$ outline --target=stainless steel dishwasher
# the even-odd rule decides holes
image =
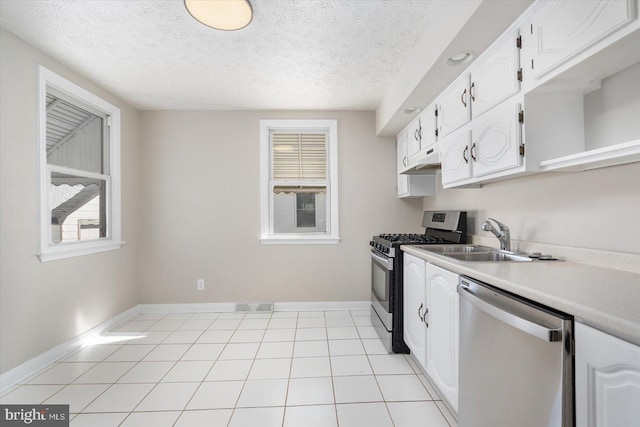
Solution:
[[[574,427],[573,346],[573,317],[532,302],[472,279],[462,276],[458,288],[460,303],[460,342],[458,423],[460,427]]]

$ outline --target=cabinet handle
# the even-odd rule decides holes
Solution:
[[[402,161],[404,166],[406,167],[407,165],[407,157],[405,157],[407,156],[403,157],[403,161]]]
[[[423,317],[421,313],[422,310],[424,305],[422,302],[418,309],[418,316],[422,321],[423,319]]]
[[[414,132],[414,139],[417,140],[418,140],[418,130],[417,128]]]
[[[426,327],[429,327],[429,325],[427,321],[426,322],[426,317],[428,313],[428,308],[425,308],[424,315],[423,313],[422,320]]]
[[[467,107],[467,103],[466,102],[465,97],[467,93],[467,90],[466,87],[461,95],[461,101],[465,107]]]
[[[471,150],[470,149],[471,156],[474,161],[477,161],[476,154],[475,156],[474,150],[476,149],[476,145],[475,141],[472,145]]]
[[[463,152],[463,159],[464,159],[466,164],[470,163],[469,162],[468,160],[467,153],[469,148],[470,147],[466,146]]]
[[[471,100],[475,102],[475,96],[474,91],[475,87],[475,83],[474,81],[471,85],[469,93],[470,93]]]

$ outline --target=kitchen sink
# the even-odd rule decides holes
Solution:
[[[502,251],[492,250],[494,251],[488,252],[455,253],[443,253],[443,255],[462,261],[481,262],[504,262],[508,261],[513,262],[529,262],[533,260],[526,255],[520,255]]]
[[[445,245],[423,245],[417,246],[422,249],[431,252],[437,253],[460,261],[477,262],[529,262],[533,260],[526,254],[515,253],[484,246],[460,244],[449,244]]]
[[[456,244],[447,244],[445,245],[423,245],[417,246],[426,250],[443,254],[455,253],[457,254],[480,253],[489,253],[496,250],[494,248],[476,245]]]

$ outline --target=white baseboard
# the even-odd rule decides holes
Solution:
[[[185,304],[140,304],[112,318],[88,331],[41,354],[0,375],[0,394],[49,367],[53,363],[78,350],[88,338],[105,332],[141,313],[191,313],[214,312],[234,312],[235,303],[187,303]],[[274,311],[313,311],[354,310],[369,309],[370,301],[354,301],[334,302],[288,302],[274,303]]]
[[[355,310],[368,309],[371,305],[371,301],[345,301],[343,302],[334,301],[330,302],[286,302],[274,303],[274,311],[319,311],[350,310]]]
[[[58,345],[43,353],[0,375],[0,394],[45,369],[58,360],[78,350],[87,339],[95,335],[98,335],[111,329],[123,322],[140,313],[139,305],[117,315],[103,323],[80,335],[68,341]]]
[[[191,313],[214,312],[234,312],[235,303],[183,303],[181,304],[143,304],[139,305],[141,313]]]

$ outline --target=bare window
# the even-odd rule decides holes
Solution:
[[[41,201],[40,259],[45,261],[113,249],[120,247],[119,200],[119,109],[41,66],[40,71],[40,93]]]

